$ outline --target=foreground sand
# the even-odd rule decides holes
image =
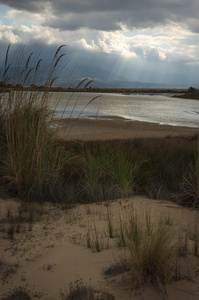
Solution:
[[[0,297],[14,287],[21,286],[27,287],[32,299],[60,299],[60,289],[64,291],[69,289],[69,284],[77,280],[82,279],[85,284],[89,284],[93,287],[111,293],[117,299],[163,299],[163,295],[160,294],[152,288],[145,288],[138,292],[132,291],[129,279],[122,275],[105,278],[101,272],[107,268],[116,261],[120,260],[124,253],[124,249],[117,247],[115,240],[108,238],[107,215],[107,207],[104,203],[94,204],[79,205],[68,210],[62,210],[57,206],[53,206],[48,203],[43,204],[43,215],[40,220],[33,223],[21,223],[20,232],[15,234],[13,239],[9,238],[8,231],[8,225],[5,221],[9,210],[15,213],[20,202],[6,199],[8,200],[0,200],[1,213],[0,217],[1,221],[0,240],[0,257],[4,264],[1,268],[0,283]],[[168,216],[173,222],[175,230],[183,233],[186,230],[193,229],[198,222],[199,218],[199,211],[191,209],[183,208],[167,201],[160,201],[147,199],[140,197],[135,197],[127,199],[122,199],[108,203],[113,215],[113,222],[116,228],[119,222],[119,216],[132,210],[137,212],[141,217],[145,211],[150,211],[152,218],[164,218]],[[173,282],[167,287],[168,299],[194,300],[199,299],[199,258],[189,254],[185,259],[184,274],[189,277],[179,282]],[[86,238],[89,228],[92,233],[94,229],[94,223],[98,231],[101,250],[100,252],[95,252],[95,246],[92,250],[87,247]]]

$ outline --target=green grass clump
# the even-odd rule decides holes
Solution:
[[[140,167],[141,163],[137,154],[138,153],[132,153],[130,158],[125,152],[125,150],[119,148],[115,155],[115,161],[112,172],[113,176],[116,180],[117,185],[118,185],[122,192],[123,196],[128,196],[133,194],[136,187],[137,182],[138,178],[136,178],[137,173],[137,169]]]
[[[113,149],[111,142],[103,143],[95,143],[84,143],[75,149],[76,155],[79,159],[79,166],[76,165],[76,180],[78,180],[79,187],[81,190],[78,198],[83,200],[81,201],[93,202],[129,196],[137,193],[141,185],[140,184],[146,174],[142,168],[143,162],[139,155],[135,152],[126,153],[126,148],[121,146],[119,142]]]
[[[86,237],[86,243],[88,248],[92,248],[90,249],[94,252],[100,252],[102,248],[101,240],[101,236],[97,228],[95,222],[94,224],[94,228],[93,228],[89,226],[88,227],[88,231]]]
[[[176,279],[176,274],[177,258],[175,249],[172,245],[173,238],[171,230],[166,226],[161,226],[154,232],[141,240],[139,245],[137,245],[133,242],[129,244],[129,247],[131,258],[132,282],[135,287],[144,285],[148,284],[148,283],[158,287],[162,284],[167,285],[172,279]]]
[[[112,214],[111,207],[110,208],[108,204],[107,207],[107,211],[108,227],[108,234],[109,238],[113,238],[114,236],[114,231],[113,218]]]
[[[119,228],[117,230],[117,243],[119,247],[128,247],[133,241],[137,246],[143,234],[142,231],[142,225],[138,219],[138,218],[137,214],[133,212],[132,214],[131,212],[125,216],[120,216]]]
[[[198,206],[196,199],[197,176],[192,176],[192,180],[188,180],[191,184],[185,184],[185,178],[188,178],[188,174],[196,174],[195,170],[195,150],[197,143],[197,138],[194,136],[185,138],[181,137],[149,139],[138,139],[122,141],[117,141],[85,142],[81,143],[67,142],[65,146],[67,150],[77,157],[73,171],[76,170],[70,177],[73,183],[78,182],[76,193],[79,202],[94,202],[131,196],[137,194],[156,199],[165,199],[175,201],[185,206]],[[195,173],[188,172],[190,164],[194,166],[193,170]],[[190,194],[195,197],[190,201]]]
[[[160,289],[170,283],[171,280],[179,280],[179,254],[175,239],[176,238],[174,233],[173,227],[164,223],[159,223],[151,220],[150,213],[146,212],[141,221],[135,212],[126,219],[121,219],[118,234],[118,245],[126,247],[128,250],[129,255],[128,262],[130,270],[132,286],[135,288],[140,288],[147,285],[152,285]],[[143,224],[143,219],[145,220]]]

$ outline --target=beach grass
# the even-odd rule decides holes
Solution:
[[[114,239],[118,247],[122,247],[126,249],[125,254],[121,257],[121,261],[116,262],[104,271],[104,275],[109,276],[117,276],[118,274],[122,274],[127,278],[132,289],[140,289],[146,286],[152,286],[165,294],[167,285],[172,281],[177,281],[181,279],[181,269],[180,260],[182,247],[184,247],[183,241],[179,241],[180,235],[173,222],[167,222],[168,218],[172,221],[170,216],[164,219],[161,217],[154,217],[149,209],[138,213],[139,212],[131,208],[126,209],[120,216],[120,221],[115,220],[114,224],[115,232]],[[188,255],[189,250],[194,256],[195,254],[194,249],[188,250],[188,244],[190,247],[191,241],[187,237],[186,242],[187,246],[186,249]],[[109,219],[107,221],[109,224]]]
[[[180,272],[175,269],[178,268],[178,261],[176,247],[172,245],[174,238],[172,231],[170,227],[165,225],[161,225],[156,229],[151,229],[150,234],[146,234],[139,240],[139,244],[131,240],[128,246],[130,252],[132,275],[132,280],[134,287],[140,287],[149,284],[151,284],[157,287],[161,285],[167,285],[171,280],[178,279],[176,275]]]
[[[198,206],[197,181],[197,168],[195,156],[197,141],[196,137],[186,138],[181,137],[173,138],[142,139],[138,139],[122,141],[86,142],[79,143],[69,142],[63,142],[67,150],[73,149],[73,155],[79,158],[75,162],[75,168],[76,172],[73,173],[73,181],[78,181],[77,191],[79,189],[78,198],[80,202],[83,201],[89,202],[126,197],[134,195],[143,195],[155,199],[164,199],[171,200],[186,206]],[[185,178],[190,178],[187,183]],[[191,196],[194,200],[190,201]]]
[[[41,60],[37,58],[37,60],[33,59],[33,52],[28,56],[27,60],[23,60],[23,54],[14,61],[13,72],[16,72],[8,77],[7,73],[12,70],[12,65],[7,66],[7,62],[9,58],[9,47],[6,54],[5,67],[2,79],[6,82],[14,78],[16,90],[1,94],[0,100],[1,106],[1,131],[2,137],[1,141],[0,166],[0,173],[1,181],[6,191],[11,194],[25,199],[28,201],[36,200],[40,202],[47,200],[54,200],[54,194],[61,190],[59,173],[62,165],[67,158],[66,154],[58,144],[54,137],[55,133],[50,129],[53,121],[54,113],[49,110],[48,103],[50,96],[49,90],[56,78],[54,74],[57,66],[62,56],[59,52],[62,47],[59,47],[52,60],[52,64],[49,69],[45,86],[47,91],[39,92],[30,90],[26,91],[17,88],[20,86],[29,85],[33,82],[41,81],[38,74],[40,68]]]

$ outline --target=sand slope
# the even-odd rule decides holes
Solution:
[[[159,293],[152,288],[148,287],[135,292],[131,288],[128,277],[122,276],[104,277],[102,273],[107,268],[116,261],[120,260],[125,254],[125,249],[117,247],[115,240],[108,238],[107,215],[107,203],[111,209],[114,226],[118,225],[120,216],[132,210],[142,217],[144,211],[149,210],[154,219],[159,217],[163,218],[167,216],[174,220],[175,230],[183,232],[189,228],[193,228],[198,223],[199,217],[199,211],[191,209],[183,208],[172,203],[165,201],[150,200],[142,197],[135,197],[127,199],[121,199],[116,201],[103,203],[78,205],[68,210],[63,210],[59,207],[48,203],[43,204],[42,215],[38,221],[20,223],[20,228],[19,233],[15,233],[13,239],[9,238],[8,231],[10,225],[8,221],[8,211],[12,211],[13,217],[20,205],[20,201],[8,200],[0,200],[0,260],[5,263],[0,266],[1,270],[0,281],[0,300],[2,295],[17,286],[26,286],[32,299],[61,299],[60,294],[60,289],[63,291],[68,290],[70,282],[82,279],[84,283],[90,284],[92,287],[106,291],[114,295],[116,299],[163,299],[163,295]],[[179,282],[173,282],[167,287],[168,299],[194,300],[199,299],[199,258],[192,255],[186,257],[186,261],[183,268],[183,272],[189,276],[189,280],[185,279]],[[87,247],[87,239],[88,231],[94,233],[94,226],[96,226],[99,238],[101,251],[95,252],[95,246],[92,250]]]

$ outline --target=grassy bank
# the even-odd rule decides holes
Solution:
[[[79,197],[83,201],[92,201],[119,198],[139,194],[156,199],[169,199],[186,206],[198,206],[198,169],[197,146],[197,136],[190,138],[186,138],[180,137],[174,138],[138,139],[122,141],[116,141],[73,143],[66,142],[65,146],[67,151],[73,149],[73,153],[76,158],[75,161],[76,166],[74,175],[78,183]]]
[[[134,195],[143,195],[155,199],[168,199],[183,205],[195,207],[199,207],[198,190],[197,137],[187,138],[176,138],[138,139],[122,141],[90,142],[67,142],[57,141],[45,124],[27,126],[27,120],[20,118],[20,123],[13,125],[12,134],[7,132],[8,127],[1,143],[1,152],[0,175],[1,193],[7,194],[11,196],[23,198],[27,201],[54,201],[68,204],[75,203],[86,203],[126,197]]]

